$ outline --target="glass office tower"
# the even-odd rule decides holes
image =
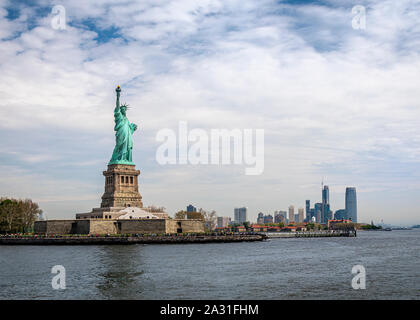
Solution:
[[[354,187],[348,187],[346,188],[345,201],[345,208],[348,219],[350,219],[354,222],[357,222],[357,207],[356,188]]]

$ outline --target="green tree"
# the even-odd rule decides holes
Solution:
[[[0,198],[0,232],[3,233],[22,232],[26,232],[32,229],[34,223],[42,212],[37,203],[32,202],[30,199],[22,200],[10,199],[4,198]]]
[[[8,233],[13,232],[17,228],[19,216],[18,204],[16,200],[12,199],[3,199],[0,204],[0,217],[1,221],[0,225],[2,226],[2,233]]]
[[[315,229],[315,225],[312,223],[308,223],[306,226],[307,230],[314,230]]]

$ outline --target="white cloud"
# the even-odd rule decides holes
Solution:
[[[115,84],[122,84],[123,100],[130,104],[129,119],[141,125],[135,139],[135,154],[138,166],[145,166],[152,171],[143,174],[150,177],[142,187],[146,204],[148,195],[157,204],[159,195],[165,194],[164,205],[174,211],[187,202],[202,203],[230,215],[234,205],[248,205],[255,214],[260,210],[284,209],[291,203],[302,207],[307,196],[314,201],[319,198],[318,181],[327,176],[331,189],[351,185],[386,202],[380,193],[395,188],[419,188],[417,159],[420,152],[420,139],[418,85],[420,78],[420,28],[417,23],[420,12],[418,1],[367,1],[367,30],[352,30],[351,25],[351,8],[344,2],[334,6],[276,4],[272,1],[149,1],[95,2],[73,1],[65,5],[69,24],[64,32],[50,28],[50,16],[36,18],[35,28],[28,28],[28,18],[7,19],[4,3],[0,13],[0,70],[0,130],[38,130],[49,127],[53,130],[76,130],[86,136],[99,132],[105,137],[104,148],[112,149],[112,114]],[[266,172],[260,177],[237,176],[244,168],[183,167],[163,168],[153,163],[153,157],[145,157],[145,153],[152,154],[157,145],[153,140],[157,130],[167,127],[176,129],[180,120],[187,120],[192,127],[211,128],[264,128],[266,133]],[[368,218],[383,216],[370,201],[360,202],[360,215]],[[406,212],[408,219],[416,220],[416,205]],[[47,154],[34,160],[54,161],[54,154]],[[390,205],[385,213],[391,219],[395,204]],[[97,26],[95,30],[86,26],[86,21]],[[333,208],[338,209],[344,205],[337,201]],[[300,187],[313,186],[312,192]],[[101,37],[113,37],[102,42]],[[58,143],[53,138],[47,143]],[[28,152],[27,159],[34,155]]]

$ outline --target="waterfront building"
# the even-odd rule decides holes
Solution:
[[[267,232],[267,226],[256,224],[258,225],[252,225],[251,227],[251,231],[254,232]]]
[[[346,209],[348,219],[350,219],[354,222],[356,223],[357,221],[357,207],[356,188],[354,187],[348,187],[346,188],[345,201],[345,211]]]
[[[196,206],[195,208],[194,206],[190,204],[190,205],[187,206],[186,209],[187,212],[197,212]]]
[[[291,223],[295,221],[294,208],[293,204],[292,206],[291,204],[288,209],[289,211],[289,223]]]
[[[328,229],[336,229],[340,226],[342,227],[343,224],[348,224],[352,223],[352,220],[341,219],[335,220],[328,220]]]
[[[234,208],[234,219],[235,223],[239,224],[243,224],[244,222],[248,221],[247,210],[247,208],[246,207],[242,207],[240,208]]]

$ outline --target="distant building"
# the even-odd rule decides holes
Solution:
[[[264,223],[264,215],[261,211],[259,214],[258,212],[257,224],[259,225]]]
[[[303,208],[299,208],[298,211],[298,221],[299,223],[303,223],[305,218],[304,215],[304,210]]]
[[[312,221],[313,217],[316,221],[316,217],[314,208],[311,208],[310,211],[310,221]]]
[[[329,204],[329,188],[326,184],[324,187],[323,185],[322,196],[322,202],[325,203]]]
[[[279,212],[282,217],[282,222],[286,223],[287,221],[287,211],[279,211]]]
[[[287,212],[285,211],[275,211],[274,218],[274,223],[284,223],[286,222]]]
[[[251,231],[254,232],[267,232],[267,226],[262,225],[258,225],[258,224],[256,225],[252,225],[251,227]]]
[[[225,228],[230,224],[231,220],[231,218],[229,217],[217,217],[217,227],[220,228]]]
[[[246,229],[243,225],[239,225],[237,226],[231,227],[231,230],[234,232],[245,232],[246,230]]]
[[[348,219],[346,210],[344,209],[340,209],[336,211],[334,215],[334,219],[337,220],[342,220],[342,219],[346,220]]]
[[[311,216],[310,211],[310,200],[306,200],[305,202],[306,208],[306,221],[310,221]]]
[[[264,224],[268,223],[272,223],[274,222],[273,217],[273,216],[269,214],[269,215],[264,216]]]
[[[327,223],[330,214],[329,201],[329,187],[326,185],[325,185],[322,190],[322,198],[321,217],[321,222],[323,223]]]
[[[324,204],[326,203],[322,204],[321,211],[322,219],[322,223],[327,223],[329,219],[330,221],[332,218],[332,213],[330,209],[330,204]]]
[[[294,222],[298,222],[297,223],[299,222],[299,215],[298,214],[294,214]]]
[[[346,209],[348,219],[350,219],[354,222],[356,223],[357,221],[357,207],[356,188],[354,187],[348,187],[346,188],[345,201],[345,211]]]
[[[196,207],[195,207],[190,204],[190,205],[187,206],[186,209],[187,212],[197,212],[197,211]]]
[[[289,211],[289,223],[294,222],[295,220],[294,210],[294,206],[292,205],[290,205],[288,209]]]
[[[242,207],[240,208],[234,208],[234,219],[235,223],[242,224],[247,221],[248,221],[247,209],[246,207]]]

